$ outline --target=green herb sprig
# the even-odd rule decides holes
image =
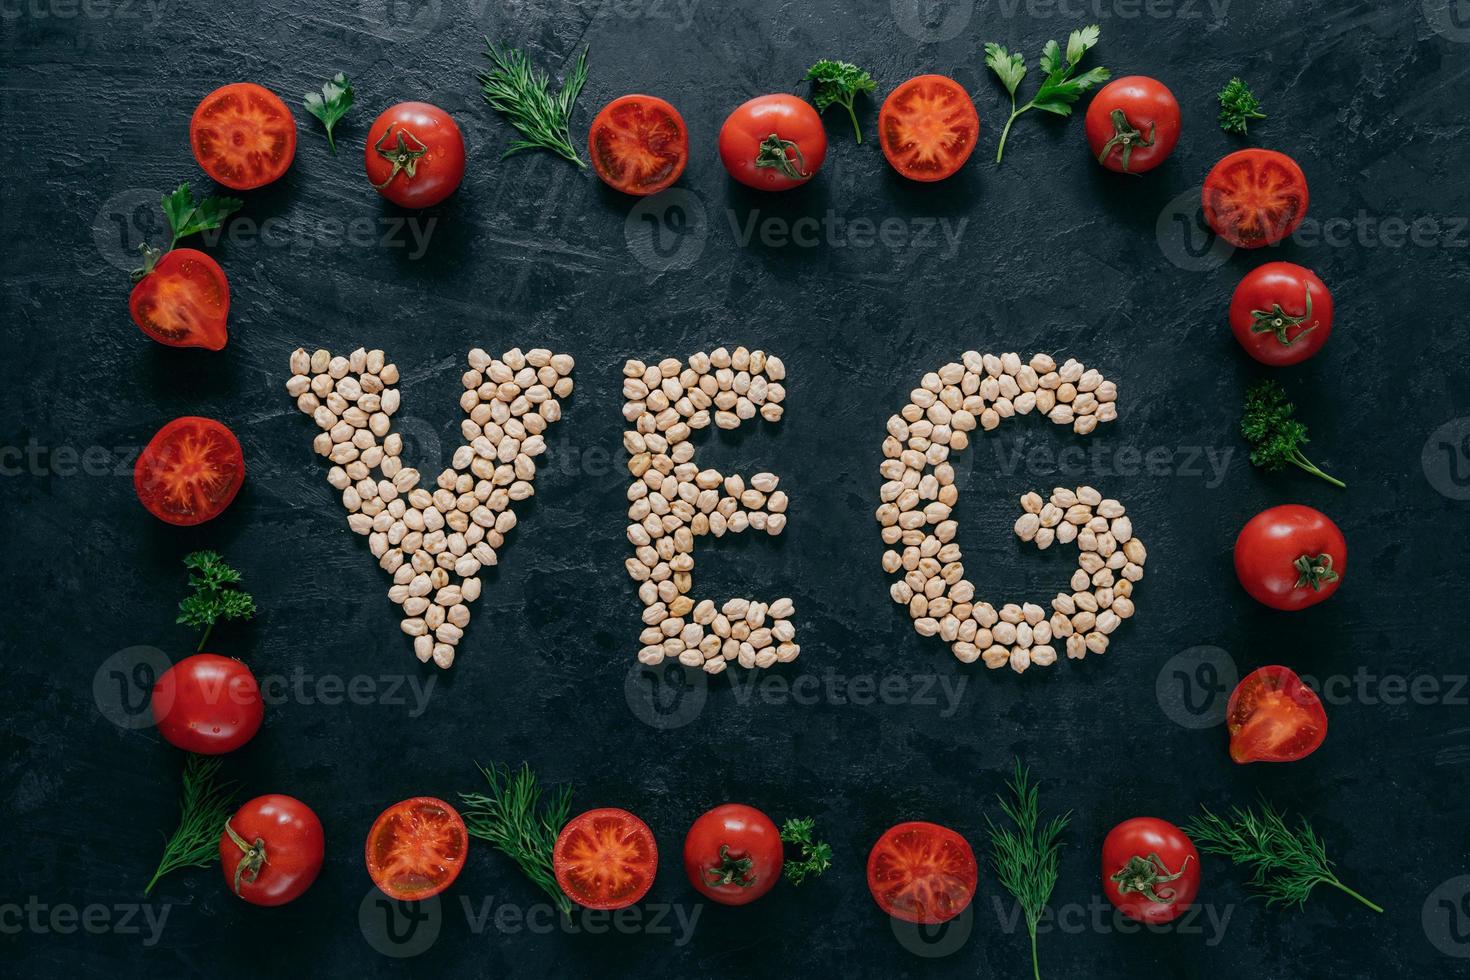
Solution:
[[[517,771],[493,765],[489,767],[478,766],[488,786],[487,793],[461,793],[463,816],[469,834],[487,841],[512,859],[526,876],[545,893],[564,914],[570,914],[573,905],[557,884],[553,863],[553,852],[557,837],[569,819],[571,786],[563,786],[556,789],[543,801],[538,779],[526,763]]]
[[[1252,869],[1248,884],[1271,906],[1278,905],[1303,907],[1312,890],[1319,884],[1330,885],[1349,895],[1374,911],[1381,913],[1383,909],[1340,881],[1333,871],[1322,841],[1303,816],[1295,828],[1289,826],[1283,813],[1263,801],[1259,812],[1249,808],[1234,807],[1227,817],[1215,814],[1206,807],[1183,828],[1201,851],[1226,857],[1233,863]]]
[[[1241,423],[1241,434],[1251,444],[1250,459],[1253,464],[1271,472],[1278,471],[1290,463],[1340,488],[1345,488],[1345,483],[1321,470],[1302,453],[1299,446],[1309,441],[1305,424],[1294,418],[1294,406],[1287,399],[1283,388],[1275,380],[1265,379],[1250,388],[1246,393]]]
[[[988,816],[992,864],[1002,886],[1016,898],[1025,915],[1031,946],[1034,977],[1040,979],[1036,940],[1038,924],[1058,878],[1058,864],[1061,836],[1070,821],[1070,811],[1042,824],[1039,807],[1039,788],[1029,781],[1029,772],[1017,758],[1013,777],[1007,784],[1012,798],[998,797],[1002,809],[1016,829],[998,827]]]
[[[511,143],[500,159],[526,149],[547,149],[585,170],[586,166],[572,145],[569,126],[572,109],[587,78],[587,49],[582,50],[558,93],[552,94],[546,73],[534,67],[520,49],[498,47],[487,39],[487,53],[492,66],[479,75],[483,98],[522,134],[522,138]]]
[[[184,564],[190,570],[189,585],[193,591],[179,603],[179,614],[175,622],[203,630],[197,650],[203,650],[215,624],[220,620],[250,619],[256,614],[257,608],[253,597],[241,589],[242,575],[224,561],[218,553],[211,551],[198,551],[184,557]]]
[[[807,879],[819,876],[829,869],[831,864],[832,849],[827,842],[814,840],[815,828],[814,821],[809,818],[793,818],[785,821],[780,831],[780,837],[783,842],[798,846],[801,853],[800,858],[786,859],[783,868],[784,876],[794,885],[800,885]]]
[[[1244,82],[1239,77],[1232,77],[1219,93],[1218,97],[1220,105],[1219,122],[1224,132],[1246,135],[1249,121],[1253,119],[1265,119],[1266,115],[1259,111],[1261,104]]]
[[[823,59],[816,62],[808,71],[806,79],[813,83],[813,100],[818,111],[823,112],[834,104],[843,106],[850,117],[858,144],[862,144],[862,133],[855,114],[854,101],[859,94],[874,92],[877,84],[867,71],[845,61]]]
[[[179,825],[167,841],[161,861],[144,891],[146,896],[164,875],[185,867],[208,867],[219,861],[219,840],[223,827],[233,813],[237,784],[219,780],[222,758],[189,753],[183,770]]]
[[[244,202],[236,197],[212,196],[196,201],[186,181],[173,192],[161,197],[161,205],[169,225],[170,239],[168,247],[162,250],[155,249],[145,242],[139,247],[144,263],[142,267],[133,271],[131,277],[134,282],[139,281],[152,270],[162,256],[173,249],[180,239],[199,233],[220,228],[227,217],[242,207]]]
[[[1064,53],[1057,41],[1049,40],[1044,47],[1040,59],[1040,68],[1046,75],[1034,98],[1018,108],[1016,94],[1019,84],[1028,72],[1024,57],[1020,52],[1012,53],[998,43],[988,42],[984,45],[985,63],[998,77],[1010,96],[1012,111],[1003,129],[997,150],[996,163],[1000,163],[1011,126],[1019,116],[1032,109],[1039,109],[1059,116],[1068,117],[1081,94],[1111,77],[1109,69],[1099,66],[1077,75],[1076,71],[1086,52],[1096,45],[1100,36],[1100,26],[1092,25],[1071,32]]]
[[[333,78],[324,83],[320,93],[314,92],[305,93],[304,102],[304,109],[323,123],[331,152],[335,155],[337,151],[333,132],[335,124],[350,110],[354,102],[354,91],[346,73],[338,72]]]

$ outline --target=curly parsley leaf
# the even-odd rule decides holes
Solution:
[[[238,571],[223,561],[218,553],[211,551],[197,551],[185,557],[184,563],[190,571],[189,584],[193,591],[179,603],[180,612],[176,622],[203,630],[198,649],[202,650],[216,622],[220,620],[249,619],[256,615],[257,609],[254,598],[240,588],[242,577]]]
[[[819,876],[830,868],[832,851],[829,843],[814,840],[815,828],[814,821],[809,818],[791,818],[784,823],[780,832],[780,838],[783,842],[799,846],[802,857],[785,860],[783,871],[785,877],[794,885],[799,885],[810,877]]]
[[[1321,470],[1300,451],[1300,445],[1309,441],[1305,424],[1294,418],[1294,405],[1287,400],[1284,390],[1275,380],[1266,379],[1259,382],[1247,391],[1241,421],[1241,434],[1251,445],[1250,459],[1253,464],[1270,472],[1280,470],[1290,463],[1341,488],[1345,488],[1345,483]]]
[[[818,61],[809,69],[806,78],[813,82],[813,100],[819,112],[823,112],[832,105],[839,104],[845,108],[852,122],[858,144],[862,143],[862,134],[855,114],[854,101],[859,94],[873,92],[876,88],[876,83],[868,72],[848,62],[824,59]]]
[[[1000,163],[1011,126],[1015,119],[1031,109],[1037,109],[1064,117],[1071,116],[1073,106],[1083,93],[1112,77],[1108,68],[1099,66],[1077,74],[1081,59],[1099,42],[1100,29],[1096,24],[1071,32],[1065,50],[1054,40],[1049,40],[1042,49],[1039,65],[1045,76],[1035,96],[1022,106],[1017,106],[1016,91],[1027,70],[1023,55],[1009,51],[1000,44],[989,42],[984,45],[986,65],[996,74],[1010,97],[1012,111],[1002,133],[995,161]]]
[[[304,108],[324,124],[330,150],[335,156],[336,152],[333,130],[334,126],[352,107],[354,100],[354,93],[350,82],[345,73],[339,72],[332,79],[324,83],[320,93],[312,92],[306,94],[304,100]]]
[[[1265,114],[1259,111],[1261,104],[1244,82],[1239,77],[1232,77],[1219,93],[1218,97],[1221,108],[1218,121],[1225,132],[1246,135],[1249,120],[1266,118]]]

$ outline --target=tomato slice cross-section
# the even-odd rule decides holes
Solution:
[[[884,912],[897,919],[929,925],[945,922],[960,914],[973,900],[978,880],[978,866],[969,842],[953,830],[929,822],[913,821],[896,825],[883,834],[870,852],[867,867],[868,884],[875,901]]]
[[[588,811],[574,818],[561,831],[554,848],[554,867],[558,885],[574,901],[587,908],[603,910],[623,908],[638,902],[652,886],[658,863],[656,842],[648,825],[631,813],[618,808],[601,808]]]
[[[880,144],[887,161],[902,175],[913,180],[931,182],[947,178],[960,169],[975,147],[979,130],[979,119],[972,100],[957,82],[942,75],[921,75],[904,82],[886,98],[880,111],[878,124]]]
[[[373,824],[366,843],[366,863],[371,879],[390,898],[406,901],[426,899],[442,892],[456,880],[463,868],[468,847],[468,834],[461,815],[445,801],[431,797],[416,797],[398,803],[384,811]]]

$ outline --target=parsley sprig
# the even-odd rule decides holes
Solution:
[[[494,765],[487,767],[478,766],[488,786],[487,793],[461,793],[462,813],[469,834],[488,841],[512,859],[526,876],[547,894],[564,914],[570,914],[573,905],[557,884],[553,863],[553,853],[556,839],[570,816],[571,786],[558,787],[543,803],[541,789],[528,763],[515,771]]]
[[[172,250],[180,239],[203,232],[220,228],[228,216],[243,207],[243,201],[237,198],[222,196],[208,196],[201,200],[195,199],[186,181],[174,191],[161,197],[161,205],[169,225],[170,239],[168,247],[162,250],[155,249],[145,242],[139,247],[144,261],[144,266],[132,272],[132,281],[137,282],[151,271],[163,255]]]
[[[1042,824],[1039,807],[1039,788],[1029,781],[1029,772],[1017,758],[1013,778],[1007,783],[1012,799],[998,797],[1003,811],[1016,828],[1000,828],[988,817],[992,864],[1002,886],[1016,898],[1024,913],[1030,937],[1034,976],[1040,978],[1036,943],[1037,927],[1058,878],[1058,864],[1061,835],[1069,823],[1070,811]]]
[[[1012,53],[998,43],[988,42],[984,45],[985,63],[998,77],[1010,95],[1012,112],[1001,134],[995,161],[1000,163],[1008,134],[1015,119],[1031,109],[1038,109],[1064,117],[1071,116],[1073,106],[1082,93],[1111,77],[1110,70],[1101,66],[1076,74],[1080,62],[1088,50],[1097,44],[1100,36],[1100,26],[1092,25],[1071,32],[1064,53],[1056,40],[1049,40],[1044,47],[1040,59],[1040,68],[1046,75],[1034,97],[1018,108],[1016,102],[1017,87],[1028,71],[1024,57],[1020,52]]]
[[[576,100],[587,78],[587,48],[582,51],[559,91],[553,95],[546,73],[534,67],[524,52],[514,48],[501,48],[487,40],[487,53],[492,66],[479,75],[484,99],[522,134],[522,138],[511,143],[500,159],[526,149],[547,149],[582,168],[587,167],[572,145],[569,127],[570,116]]]
[[[331,152],[335,155],[336,151],[333,130],[335,125],[350,109],[354,102],[354,92],[348,77],[339,71],[334,77],[323,84],[321,92],[308,92],[304,98],[304,106],[307,112],[319,119],[324,125]]]
[[[1266,378],[1247,390],[1241,423],[1241,433],[1251,445],[1250,460],[1255,465],[1274,473],[1290,463],[1340,488],[1345,488],[1345,483],[1321,470],[1300,451],[1300,445],[1309,441],[1305,424],[1294,418],[1294,408],[1279,383]]]
[[[193,591],[180,602],[177,623],[203,629],[197,650],[203,649],[216,622],[222,619],[250,619],[257,613],[255,599],[241,588],[242,575],[224,561],[218,553],[211,551],[197,551],[185,557],[184,564],[190,570],[189,585]]]
[[[184,867],[208,867],[219,861],[219,842],[222,829],[233,812],[237,783],[219,780],[222,758],[189,753],[186,758],[183,773],[179,824],[166,844],[162,858],[143,894],[148,895],[162,876]]]
[[[1252,873],[1248,883],[1269,905],[1303,906],[1312,891],[1319,884],[1330,885],[1353,897],[1372,910],[1381,913],[1383,909],[1340,881],[1333,871],[1322,841],[1303,816],[1294,828],[1288,824],[1284,814],[1263,800],[1259,813],[1250,808],[1233,807],[1228,817],[1215,814],[1206,807],[1183,828],[1201,851],[1226,857],[1233,863],[1250,868]]]
[[[783,868],[784,876],[794,885],[799,885],[808,878],[817,877],[830,868],[832,851],[828,842],[814,840],[815,828],[814,820],[807,818],[792,818],[785,821],[780,831],[780,839],[785,843],[798,846],[802,857],[785,860]]]
[[[823,112],[834,104],[843,106],[851,119],[857,143],[862,144],[862,134],[855,114],[854,103],[857,95],[876,90],[876,83],[868,72],[848,62],[825,59],[816,62],[808,71],[806,79],[813,82],[813,100],[818,111]]]
[[[1219,122],[1224,132],[1246,135],[1249,120],[1266,118],[1265,114],[1259,111],[1261,104],[1244,82],[1239,77],[1232,77],[1219,93],[1218,97],[1220,105]]]

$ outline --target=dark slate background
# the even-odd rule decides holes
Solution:
[[[22,975],[370,973],[404,962],[414,975],[1025,975],[1027,940],[988,867],[972,915],[938,938],[894,933],[863,887],[866,849],[892,822],[921,817],[956,827],[980,849],[1013,755],[1034,767],[1048,811],[1074,811],[1054,903],[1066,916],[1039,941],[1047,977],[1463,976],[1470,951],[1464,536],[1470,517],[1466,116],[1470,26],[1461,2],[1031,2],[1027,0],[713,3],[705,0],[204,2],[25,0],[2,8],[5,444],[9,561],[3,722],[3,958]],[[883,423],[922,374],[967,349],[1076,356],[1119,383],[1121,419],[1086,440],[1037,422],[1009,423],[963,457],[962,542],[983,597],[1045,601],[1069,572],[1072,555],[1036,555],[1009,533],[1021,492],[1089,482],[1126,502],[1151,555],[1138,607],[1107,656],[1018,675],[962,666],[888,601],[874,519]],[[459,372],[467,349],[545,346],[577,357],[577,390],[450,674],[417,665],[364,543],[349,533],[302,418],[282,391],[291,348],[385,347],[401,367],[409,450],[429,474],[457,445]],[[699,460],[732,471],[776,470],[793,499],[785,538],[706,543],[699,552],[698,591],[795,597],[803,656],[774,676],[820,680],[815,700],[722,678],[704,688],[633,675],[639,607],[624,571],[620,363],[742,343],[780,353],[790,370],[787,419],[707,441]],[[263,731],[227,765],[251,792],[287,791],[314,806],[327,829],[328,861],[314,889],[288,909],[259,911],[230,897],[215,869],[179,872],[137,906],[174,815],[180,755],[127,712],[152,647],[178,659],[193,641],[173,620],[186,552],[218,548],[243,570],[262,615],[212,642],[276,684]],[[370,821],[396,799],[476,788],[474,761],[530,762],[547,781],[575,783],[575,805],[630,807],[653,826],[665,858],[641,919],[548,930],[540,897],[502,856],[481,845],[441,904],[389,933],[360,858]],[[126,316],[130,250],[161,228],[155,200],[183,180],[208,188],[187,147],[187,119],[203,93],[236,79],[265,83],[297,108],[300,148],[285,179],[253,194],[212,250],[232,283],[231,342],[223,353],[169,350],[144,341]],[[913,73],[946,72],[972,91],[983,122],[981,145],[962,173],[937,187],[905,183],[832,112],[828,163],[806,188],[777,198],[729,182],[714,151],[723,115],[754,94],[790,89],[819,55],[869,66],[883,93]],[[1184,821],[1201,801],[1218,808],[1261,795],[1311,817],[1348,882],[1388,908],[1381,917],[1325,889],[1301,912],[1248,904],[1238,871],[1206,857],[1205,919],[1153,936],[1098,912],[1097,850],[1108,828],[1137,813]],[[630,90],[671,97],[689,123],[693,157],[676,193],[640,207],[548,154],[497,158],[513,134],[481,101],[475,79],[484,35],[525,47],[557,76],[586,43],[592,74],[574,118],[578,141],[597,107]],[[1095,62],[1164,79],[1183,105],[1185,134],[1167,165],[1137,181],[1102,172],[1087,156],[1080,120],[1021,119],[1000,170],[991,163],[1005,96],[981,66],[983,40],[1018,44],[1033,64],[1044,40],[1096,19],[1103,27]],[[1240,353],[1225,326],[1226,301],[1242,273],[1273,257],[1311,265],[1335,292],[1337,329],[1321,356],[1280,373],[1315,437],[1309,455],[1351,485],[1345,493],[1304,475],[1253,471],[1235,432],[1242,389],[1264,371]],[[731,799],[818,819],[836,854],[828,876],[736,910],[697,905],[677,861],[685,828],[706,807]],[[1235,583],[1229,552],[1239,526],[1263,507],[1294,500],[1323,508],[1351,542],[1347,582],[1329,604],[1292,616],[1253,605]],[[243,440],[250,478],[226,515],[192,531],[162,526],[137,505],[127,473],[139,445],[182,413],[224,419]],[[1215,159],[1250,143],[1291,152],[1312,183],[1309,221],[1294,239],[1261,254],[1229,254],[1199,230],[1196,189]],[[412,216],[381,202],[362,176],[362,137],[376,112],[399,99],[429,99],[456,115],[471,158],[463,187],[443,207]],[[1326,745],[1288,766],[1233,766],[1217,720],[1231,676],[1276,661],[1332,683]],[[334,158],[299,96],[341,69],[358,90]],[[1237,72],[1263,97],[1270,116],[1243,142],[1216,127],[1214,92]],[[845,230],[810,248],[740,231],[826,217],[897,224],[887,243]],[[956,248],[902,237],[939,217],[960,237]],[[404,692],[433,681],[425,711]],[[861,106],[871,136],[877,99]]]

